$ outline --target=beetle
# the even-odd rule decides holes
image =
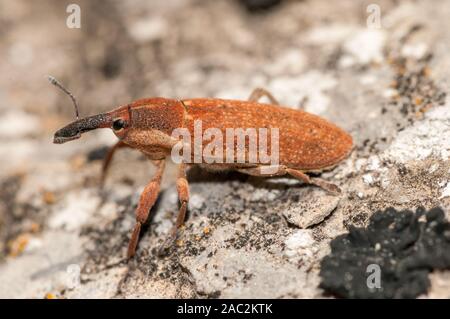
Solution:
[[[331,169],[348,156],[353,146],[352,137],[342,129],[320,117],[300,110],[280,106],[276,99],[265,89],[258,88],[253,91],[248,100],[229,100],[212,98],[178,99],[163,98],[159,97],[142,99],[119,107],[111,111],[79,119],[76,99],[55,79],[50,77],[50,82],[59,87],[72,98],[78,119],[54,133],[54,143],[59,144],[80,138],[82,133],[101,128],[110,128],[119,140],[107,153],[103,162],[101,178],[103,182],[114,155],[118,149],[126,147],[137,149],[147,156],[156,166],[156,173],[143,190],[135,214],[136,220],[127,251],[127,258],[131,258],[135,253],[141,228],[148,218],[151,209],[157,199],[166,158],[170,157],[173,147],[181,142],[171,134],[176,130],[182,128],[193,134],[196,120],[202,122],[202,133],[211,128],[215,128],[222,132],[229,128],[278,128],[279,135],[278,144],[279,161],[275,171],[268,174],[262,171],[270,165],[265,163],[250,162],[247,155],[244,161],[240,161],[234,156],[231,162],[212,163],[202,156],[199,162],[194,162],[192,153],[179,163],[176,185],[180,206],[176,221],[164,246],[176,239],[179,228],[183,225],[189,199],[189,191],[186,170],[189,166],[199,165],[203,168],[215,171],[232,170],[254,176],[262,176],[266,177],[288,175],[306,183],[318,186],[332,193],[340,193],[339,187],[320,178],[309,176],[305,173],[316,173]],[[266,97],[271,103],[258,103],[262,97]],[[189,152],[194,153],[194,148],[188,148]],[[248,153],[247,143],[244,151]]]

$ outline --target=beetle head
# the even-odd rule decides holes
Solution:
[[[118,137],[122,139],[125,135],[130,125],[130,117],[128,107],[127,106],[116,109],[110,112],[103,113],[77,120],[71,123],[57,131],[54,136],[54,144],[60,144],[80,138],[82,133],[99,128],[111,128],[116,135]]]
[[[148,153],[154,152],[153,146],[167,148],[171,147],[172,140],[170,138],[172,131],[183,126],[183,122],[185,109],[181,101],[173,99],[153,98],[138,100],[109,112],[96,115],[77,120],[64,127],[56,132],[54,138],[54,143],[60,144],[80,138],[82,133],[99,128],[111,128],[117,137],[130,146],[143,149],[149,147]]]

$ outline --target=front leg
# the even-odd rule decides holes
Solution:
[[[127,254],[127,258],[130,258],[134,256],[140,233],[141,227],[147,220],[151,209],[155,203],[157,199],[159,194],[161,181],[165,166],[165,160],[159,160],[154,162],[157,167],[157,171],[151,181],[146,186],[141,194],[138,206],[136,210],[136,221],[134,229],[132,233],[128,248]]]
[[[172,228],[167,238],[163,244],[160,249],[160,254],[162,254],[174,241],[177,238],[179,229],[183,226],[187,209],[189,198],[189,187],[186,175],[186,164],[182,163],[178,169],[178,175],[177,179],[176,184],[177,191],[180,203],[180,209],[175,224]]]
[[[100,181],[100,187],[103,188],[107,174],[113,158],[117,150],[121,148],[128,147],[130,147],[122,141],[118,141],[115,145],[110,148],[103,161],[101,174]]]

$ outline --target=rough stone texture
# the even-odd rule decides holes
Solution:
[[[329,241],[346,232],[350,226],[365,227],[373,212],[392,206],[400,210],[441,206],[450,215],[449,113],[449,61],[450,1],[378,1],[381,11],[381,28],[367,28],[367,7],[372,1],[340,1],[338,6],[327,1],[284,1],[271,8],[253,14],[236,1],[171,0],[151,3],[141,0],[132,3],[79,1],[83,16],[81,30],[65,28],[66,2],[45,0],[37,2],[0,0],[0,297],[112,297],[123,298],[146,297],[328,297],[319,286],[320,261],[330,252]],[[104,190],[98,190],[99,157],[116,138],[107,130],[88,133],[79,140],[62,145],[52,145],[52,133],[74,118],[69,99],[45,81],[48,73],[58,78],[78,96],[82,116],[98,113],[143,96],[246,98],[255,86],[267,87],[284,104],[297,108],[301,106],[338,124],[353,135],[356,146],[351,156],[335,169],[321,176],[341,186],[343,195],[333,201],[322,191],[287,178],[267,180],[235,174],[214,175],[194,169],[189,173],[191,192],[190,213],[177,245],[164,257],[156,254],[175,218],[178,203],[174,185],[175,165],[169,165],[163,180],[163,192],[142,235],[136,257],[127,263],[124,258],[139,194],[154,170],[137,152],[125,150],[117,154]],[[424,297],[450,297],[450,271],[442,270],[430,274],[431,285]]]
[[[340,199],[339,195],[330,194],[318,188],[310,188],[306,191],[301,193],[302,200],[290,202],[288,206],[283,209],[283,214],[289,223],[291,223],[301,228],[306,228],[317,224],[323,221],[337,206]]]

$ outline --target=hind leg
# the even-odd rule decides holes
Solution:
[[[311,177],[302,172],[303,171],[288,168],[287,167],[286,172],[297,179],[304,181],[305,183],[315,185],[331,193],[336,194],[341,193],[341,192],[340,188],[336,185],[319,178]]]
[[[279,165],[274,167],[266,166],[258,166],[253,168],[249,168],[239,169],[237,171],[253,176],[269,177],[278,176],[282,176],[287,174],[291,176],[308,184],[315,185],[325,190],[335,194],[341,192],[340,188],[336,185],[319,178],[310,177],[301,171],[289,168],[283,165]]]
[[[189,187],[186,175],[186,164],[181,164],[178,169],[178,175],[177,179],[176,184],[177,191],[180,203],[180,207],[175,224],[172,228],[167,238],[160,248],[160,254],[163,254],[164,250],[170,246],[176,239],[178,235],[179,229],[183,226],[186,214],[189,197]]]

